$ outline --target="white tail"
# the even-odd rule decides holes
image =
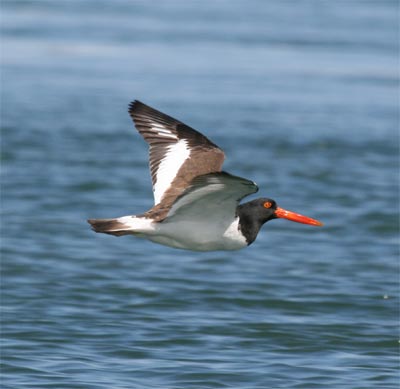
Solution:
[[[148,219],[134,216],[123,216],[125,217],[106,219],[89,219],[88,221],[91,225],[93,230],[98,233],[103,233],[112,235],[116,236],[120,236],[144,232],[149,232],[154,230],[151,226],[152,222]]]

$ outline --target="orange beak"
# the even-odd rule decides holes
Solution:
[[[324,224],[319,221],[297,213],[283,209],[279,207],[275,210],[275,214],[278,218],[282,218],[290,220],[295,222],[312,225],[317,226],[321,226]]]

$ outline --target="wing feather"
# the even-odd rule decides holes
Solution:
[[[172,204],[178,196],[180,196],[193,179],[197,176],[220,171],[224,160],[224,153],[220,148],[199,132],[179,121],[136,100],[129,105],[129,113],[133,120],[137,129],[149,145],[149,162],[155,202],[156,205],[163,201],[164,207]]]
[[[168,219],[183,217],[188,219],[202,215],[207,219],[207,215],[215,216],[216,214],[220,218],[226,220],[230,220],[235,213],[239,202],[245,197],[258,191],[258,186],[252,181],[223,172],[212,173],[196,177],[182,195],[177,198],[167,215]]]

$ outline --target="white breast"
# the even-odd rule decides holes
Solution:
[[[220,223],[203,223],[197,220],[181,222],[168,223],[167,220],[161,223],[157,224],[157,230],[155,234],[146,237],[154,242],[173,247],[178,248],[199,251],[228,250],[237,250],[247,246],[246,240],[239,230],[238,225],[239,219],[235,218],[232,222],[227,225]]]

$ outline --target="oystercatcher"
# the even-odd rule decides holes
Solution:
[[[238,203],[245,197],[258,191],[257,185],[252,181],[221,171],[225,153],[216,145],[199,132],[177,120],[138,101],[134,101],[129,107],[129,112],[138,131],[149,145],[149,161],[155,204],[151,209],[142,214],[109,219],[88,219],[94,231],[118,236],[129,235],[145,238],[157,243],[176,248],[198,251],[235,250],[248,246],[255,240],[262,225],[268,221],[278,218],[283,218],[300,223],[321,226],[321,222],[299,214],[279,208],[274,200],[267,198],[259,198],[243,204]]]

